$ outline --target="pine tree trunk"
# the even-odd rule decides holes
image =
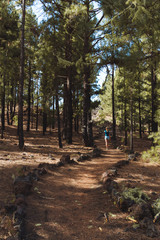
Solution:
[[[90,93],[91,91],[90,84],[88,84],[88,127],[87,125],[88,133],[88,146],[92,147],[93,145],[93,132],[92,123],[93,125],[92,120],[91,108]],[[89,77],[90,75],[90,69],[89,71]]]
[[[84,42],[83,59],[84,69],[83,88],[83,107],[82,126],[82,133],[83,141],[85,146],[89,146],[88,126],[89,120],[90,102],[90,89],[89,85],[90,71],[90,65],[89,67],[86,61],[86,57],[89,52],[90,46],[90,35],[87,28],[87,24],[89,23],[90,19],[89,12],[90,2],[91,1],[87,0],[85,2],[86,9],[87,8],[86,27],[84,34]]]
[[[17,95],[16,91],[16,87],[13,87],[13,81],[12,83],[11,94],[12,98],[10,102],[10,112],[11,126],[13,123],[13,119],[15,115],[16,103],[16,95]]]
[[[127,122],[127,114],[126,105],[126,101],[125,99],[125,104],[124,117],[125,133],[125,145],[126,147],[128,142],[127,131],[127,127],[128,129]]]
[[[10,125],[10,121],[9,110],[9,102],[7,102],[7,124]]]
[[[83,102],[83,111],[82,126],[82,133],[83,141],[85,146],[88,146],[88,134],[87,130],[88,120],[88,95],[89,94],[88,91],[88,85],[86,77],[83,84],[84,91]]]
[[[126,147],[128,142],[127,133],[127,127],[128,129],[127,120],[127,106],[126,97],[127,99],[126,92],[126,85],[125,81],[126,83],[125,76],[125,72],[124,75],[124,101],[125,99],[124,108],[124,123],[125,127],[124,125],[125,129],[125,143],[124,143]]]
[[[152,64],[151,69],[151,77],[152,93],[152,132],[157,132],[158,130],[158,124],[155,120],[155,116],[157,109],[157,104],[158,100],[157,99],[157,83],[156,68],[156,63],[155,61],[154,66]]]
[[[139,137],[142,138],[142,126],[141,113],[141,99],[139,95]]]
[[[130,153],[131,153],[135,152],[133,150],[133,96],[131,96],[130,105],[130,126],[131,124],[130,129]]]
[[[20,73],[19,90],[19,96],[18,101],[19,99],[18,118],[18,126],[19,144],[19,148],[22,150],[24,146],[23,126],[23,93],[24,75],[24,38],[25,20],[25,0],[22,0],[22,22],[21,39],[21,48],[20,65]]]
[[[65,79],[64,84],[64,99],[63,114],[63,136],[62,136],[64,141],[65,139],[66,141],[67,129],[67,124],[68,126],[67,122],[68,124],[67,111],[67,82]]]
[[[66,71],[67,75],[66,84],[66,116],[67,120],[66,127],[66,141],[68,144],[72,144],[72,123],[73,117],[72,100],[72,67],[70,66],[68,66]],[[66,41],[66,51],[65,56],[66,54],[66,60],[70,61],[71,63],[72,59],[72,40],[71,36],[73,29],[73,27],[69,25],[67,26]],[[70,0],[69,2],[70,6],[72,4],[72,0]]]
[[[93,147],[94,143],[93,138],[93,124],[92,119],[91,112],[89,112],[89,116],[88,129],[88,143],[89,141],[88,145],[91,147]]]
[[[47,117],[46,108],[44,105],[43,110],[43,134],[44,136],[47,128]]]
[[[31,101],[32,105],[31,110],[31,127],[33,130],[34,126],[34,98],[33,94],[34,90],[34,85],[32,80],[32,90]],[[38,86],[37,87],[38,89]]]
[[[67,93],[68,97],[67,112],[68,119],[67,132],[67,139],[66,139],[68,144],[72,144],[72,114],[73,116],[72,110],[73,112],[72,107],[72,98],[71,83],[71,75],[70,73],[68,78],[67,76],[67,89],[68,95]]]
[[[113,128],[113,140],[117,139],[116,138],[116,127],[115,112],[115,102],[114,98],[115,100],[114,87],[114,63],[112,66],[112,114]]]
[[[31,108],[31,63],[29,59],[29,75],[28,90],[28,112],[27,127],[27,131],[30,131],[30,122]]]
[[[10,124],[12,125],[13,121],[13,100],[14,96],[13,91],[13,80],[11,83],[11,95],[12,97],[10,101],[10,120],[11,120]]]
[[[10,100],[8,98],[7,103],[7,124],[10,125],[10,113],[9,108],[10,104]],[[7,82],[8,87],[7,85],[8,92],[7,95],[9,96],[10,95],[9,88],[10,90],[10,85],[8,80]],[[7,78],[8,79],[8,75]]]
[[[52,118],[52,127],[54,130],[55,126],[55,96],[53,96],[53,105]]]
[[[36,112],[36,132],[38,129],[38,110],[39,112],[38,103],[38,92],[37,95],[37,99]]]
[[[56,108],[57,116],[58,134],[59,148],[62,148],[61,133],[60,121],[59,106],[58,92],[58,88],[56,91]]]
[[[3,80],[2,94],[1,97],[1,139],[3,139],[4,132],[5,128],[5,75],[4,73]]]

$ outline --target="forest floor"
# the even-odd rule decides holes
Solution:
[[[26,236],[26,240],[149,240],[154,238],[147,237],[144,231],[141,229],[134,230],[132,221],[127,220],[128,213],[121,212],[114,203],[110,195],[104,189],[100,181],[102,174],[114,164],[121,160],[127,160],[128,155],[119,149],[114,149],[111,141],[109,145],[109,150],[105,150],[104,138],[101,134],[100,138],[95,140],[95,144],[102,150],[101,156],[84,161],[74,165],[67,165],[51,170],[47,170],[47,174],[41,177],[39,181],[34,181],[31,194],[27,197]],[[5,138],[0,141],[0,240],[6,239],[9,231],[2,223],[4,205],[14,201],[13,184],[13,178],[18,175],[24,165],[32,170],[40,164],[46,162],[50,164],[58,162],[60,158],[63,154],[68,154],[72,157],[79,153],[88,153],[92,151],[92,148],[83,147],[80,135],[74,136],[74,140],[72,145],[68,145],[64,143],[62,149],[58,149],[57,135],[56,131],[50,135],[49,133],[42,137],[42,132],[31,131],[31,133],[25,133],[25,148],[23,152],[18,149],[18,139],[16,135],[16,129],[13,127],[7,127],[5,133]],[[134,161],[118,170],[118,174],[114,179],[122,186],[140,187],[145,192],[152,198],[157,198],[160,194],[160,166],[155,163],[146,163],[139,156],[138,161]],[[141,139],[135,138],[134,141],[135,151],[141,153],[149,148],[152,143],[145,137]],[[105,213],[110,216],[106,222]],[[160,240],[160,237],[156,237],[155,240]]]

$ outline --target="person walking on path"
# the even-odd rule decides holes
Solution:
[[[105,134],[105,142],[106,148],[108,151],[108,142],[110,137],[110,133],[107,127],[106,128],[104,132]]]

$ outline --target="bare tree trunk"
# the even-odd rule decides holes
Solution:
[[[13,121],[13,100],[14,96],[13,91],[13,82],[12,80],[11,87],[11,95],[12,97],[10,101],[10,120],[11,120],[10,124],[12,125]]]
[[[158,130],[158,124],[155,120],[155,114],[157,110],[157,101],[158,103],[157,98],[157,83],[156,68],[156,63],[155,61],[154,66],[152,64],[151,69],[151,78],[152,94],[152,132],[157,132]]]
[[[4,132],[5,128],[5,75],[4,73],[3,80],[2,94],[1,99],[1,110],[2,108],[1,113],[1,139],[3,139]]]
[[[124,142],[125,146],[127,146],[128,139],[127,138],[127,127],[128,129],[127,122],[127,110],[126,95],[126,89],[125,78],[125,74],[124,77],[124,97],[125,95],[124,100],[125,100],[124,107],[124,120],[125,134],[125,144]]]
[[[9,100],[7,103],[7,124],[10,125],[10,121],[9,110]]]
[[[114,63],[112,66],[112,114],[113,128],[113,140],[117,139],[116,138],[116,127],[115,112],[115,101],[114,86]]]
[[[18,120],[18,125],[19,143],[19,148],[22,150],[24,146],[24,142],[23,127],[23,93],[24,75],[24,38],[25,20],[25,0],[22,0],[22,22],[21,39],[21,48],[20,65],[20,73],[19,90],[19,97]]]
[[[32,105],[31,110],[31,127],[33,130],[34,126],[34,94],[33,96],[34,89],[34,85],[32,80],[32,90],[31,101]],[[38,86],[37,87],[38,89]]]
[[[141,113],[141,99],[139,94],[139,137],[142,138],[142,126]]]
[[[88,108],[89,110],[88,105],[88,86],[87,79],[85,79],[83,85],[84,92],[83,101],[83,111],[82,126],[82,133],[83,141],[85,146],[88,146],[88,134],[87,130],[88,120]]]
[[[66,140],[67,130],[67,124],[68,126],[67,122],[68,124],[67,111],[67,82],[65,78],[64,85],[64,99],[63,114],[63,135],[62,133],[63,140]]]
[[[94,144],[93,137],[93,124],[92,119],[91,112],[90,110],[89,115],[88,130],[88,137],[89,145],[91,148]]]
[[[53,105],[52,118],[52,127],[54,130],[55,126],[55,96],[53,96]]]
[[[67,75],[66,84],[66,100],[65,98],[66,104],[66,108],[67,128],[65,129],[66,131],[66,141],[68,144],[72,144],[72,125],[73,117],[72,100],[72,66],[68,66],[66,71]],[[72,60],[72,37],[71,39],[73,28],[69,23],[67,27],[66,40],[66,51],[65,56],[66,54],[66,59],[71,62]],[[70,6],[72,4],[72,0],[70,0],[69,2]]]
[[[68,97],[67,112],[68,119],[67,132],[67,137],[66,139],[68,144],[72,144],[72,117],[73,113],[72,106],[72,98],[71,83],[71,73],[68,74],[70,75],[67,78],[67,87]],[[68,71],[70,72],[71,69]]]
[[[133,153],[134,152],[133,149],[133,95],[131,96],[130,105],[130,126],[131,124],[130,129],[130,152]]]
[[[62,148],[61,133],[60,121],[59,106],[58,92],[58,88],[56,91],[56,106],[57,116],[58,130],[58,134],[59,148]]]
[[[36,112],[36,132],[38,129],[38,109],[39,111],[38,104],[38,89],[37,92],[37,99]]]
[[[31,72],[31,63],[29,59],[29,74],[28,89],[28,114],[27,127],[27,131],[30,131],[30,122],[31,108],[31,77],[32,79]]]
[[[47,128],[47,118],[46,107],[44,103],[43,110],[43,134],[44,136]]]

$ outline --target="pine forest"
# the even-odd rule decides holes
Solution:
[[[8,239],[15,240],[101,240],[160,239],[160,182],[159,178],[160,174],[160,4],[159,0],[0,0],[0,7],[0,183],[0,240]]]

